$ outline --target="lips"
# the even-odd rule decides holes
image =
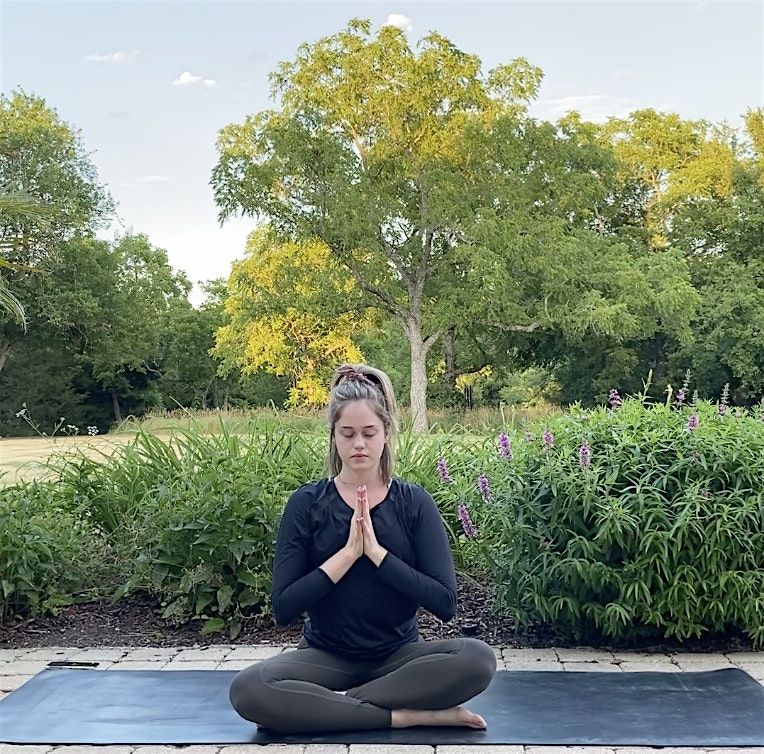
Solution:
[[[367,458],[368,456],[364,454],[356,454],[350,457],[354,458]]]

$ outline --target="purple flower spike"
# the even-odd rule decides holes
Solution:
[[[686,427],[688,431],[694,431],[698,427],[699,419],[698,414],[692,414],[688,419]]]
[[[554,443],[554,437],[552,433],[547,429],[543,432],[543,440],[544,444],[547,449],[552,447]]]
[[[591,450],[586,441],[584,441],[579,448],[579,461],[581,468],[586,469],[590,468],[591,464]]]
[[[492,495],[490,490],[488,478],[483,474],[481,473],[478,478],[478,488],[484,501],[488,503],[492,502]]]
[[[504,458],[511,460],[513,455],[511,444],[507,435],[503,432],[501,432],[498,437],[498,447],[500,455]]]
[[[477,536],[477,531],[470,517],[469,511],[464,503],[460,503],[458,506],[458,513],[465,535],[471,540]]]
[[[447,484],[453,483],[453,479],[450,475],[444,458],[440,457],[437,463],[437,467],[438,471],[441,481]]]
[[[622,402],[617,389],[614,388],[609,391],[609,403],[611,407],[615,409],[620,406]]]
[[[686,388],[682,388],[677,392],[676,399],[676,403],[681,406],[684,402],[686,398]]]

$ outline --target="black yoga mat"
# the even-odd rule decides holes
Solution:
[[[45,669],[0,702],[0,742],[23,744],[195,744],[254,743],[499,744],[731,746],[764,745],[764,688],[741,669],[727,669],[705,672],[623,672],[499,671],[488,689],[467,704],[488,721],[486,732],[454,727],[397,729],[295,736],[261,730],[239,717],[229,704],[227,691],[236,671],[193,670],[189,671],[121,671],[68,669]]]

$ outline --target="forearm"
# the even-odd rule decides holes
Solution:
[[[279,624],[286,625],[297,618],[315,602],[322,599],[328,595],[335,586],[326,573],[317,568],[284,588],[274,583],[275,588],[272,594],[272,609],[274,616]]]
[[[374,550],[369,551],[364,553],[374,564],[375,566],[379,567],[387,554],[388,551],[384,548],[380,546]]]
[[[417,571],[399,558],[389,554],[384,559],[378,570],[378,575],[385,583],[399,591],[442,620],[447,621],[452,619],[455,615],[457,598],[455,577],[451,574],[443,576],[441,580]]]
[[[355,555],[346,548],[342,548],[318,567],[328,575],[332,582],[336,584],[348,571],[359,557]]]

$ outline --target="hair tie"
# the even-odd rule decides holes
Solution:
[[[364,374],[358,371],[353,366],[344,366],[337,369],[338,376],[350,381],[355,381],[364,382],[376,386],[375,383]]]

